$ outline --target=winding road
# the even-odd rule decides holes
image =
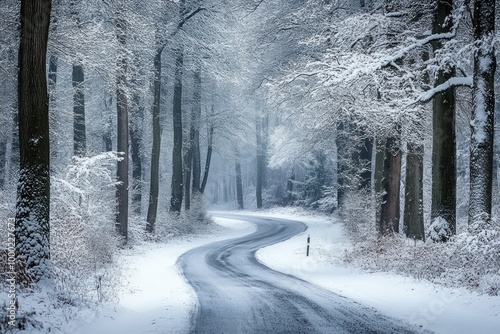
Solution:
[[[306,226],[300,222],[282,219],[217,213],[216,217],[247,221],[256,225],[256,232],[245,236],[217,242],[194,249],[180,256],[178,263],[185,276],[198,295],[199,305],[192,322],[191,333],[223,334],[250,333],[308,333],[416,333],[409,325],[385,316],[373,309],[362,305],[300,279],[273,270],[256,261],[255,252],[259,249],[286,240],[306,230]]]

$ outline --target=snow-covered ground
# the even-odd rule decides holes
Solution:
[[[245,212],[246,215],[272,216],[301,221],[308,225],[308,230],[284,242],[259,250],[256,255],[260,261],[273,269],[296,276],[368,306],[374,307],[386,314],[420,326],[424,330],[430,330],[439,333],[500,333],[500,297],[481,296],[463,289],[448,289],[428,282],[390,273],[370,273],[344,265],[341,260],[344,249],[350,246],[342,225],[323,218],[286,213],[257,213]],[[131,334],[174,333],[189,333],[192,313],[197,307],[196,295],[175,264],[179,256],[190,249],[215,241],[237,237],[253,232],[255,228],[247,222],[216,218],[216,223],[228,229],[214,229],[213,233],[197,236],[182,237],[165,244],[146,243],[135,247],[120,256],[125,281],[120,292],[118,304],[102,308],[99,314],[90,313],[59,328],[61,332],[74,334]],[[310,236],[310,256],[306,257],[306,236]]]
[[[233,238],[254,232],[255,228],[250,224],[233,220],[217,219],[218,224],[231,229],[217,230],[211,235],[181,238],[164,244],[147,244],[135,247],[129,254],[123,255],[119,261],[123,261],[123,274],[126,281],[120,293],[118,306],[105,309],[97,316],[91,315],[77,323],[69,324],[65,331],[69,333],[92,334],[134,334],[175,333],[188,333],[190,328],[191,313],[196,309],[197,299],[194,291],[181,274],[176,264],[177,258],[186,251],[204,244],[228,238]]]
[[[333,223],[320,218],[298,216],[280,213],[266,213],[265,215],[302,221],[308,225],[307,231],[284,242],[259,250],[256,255],[259,260],[270,268],[296,276],[368,306],[372,306],[384,313],[422,327],[422,331],[426,329],[439,333],[457,334],[462,333],[490,334],[500,333],[500,296],[493,297],[481,295],[462,289],[450,289],[421,280],[390,273],[368,273],[360,269],[349,267],[342,263],[341,258],[345,248],[349,246],[348,239],[341,223]],[[310,256],[306,257],[307,236],[310,236]]]

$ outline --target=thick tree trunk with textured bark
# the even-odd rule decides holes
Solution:
[[[495,102],[494,79],[496,67],[495,45],[495,0],[474,0],[474,40],[476,41],[474,53],[473,100],[473,105],[471,125],[470,162],[470,200],[468,216],[469,224],[488,222],[491,218],[492,198],[493,147],[494,129],[494,112]]]
[[[152,123],[153,138],[151,160],[150,188],[146,228],[148,232],[153,233],[155,227],[157,212],[159,188],[159,164],[161,141],[160,114],[161,90],[161,58],[162,50],[158,50],[154,59],[154,75],[153,90]]]
[[[407,143],[406,168],[405,197],[404,220],[404,229],[405,235],[409,238],[421,240],[425,241],[424,223],[423,214],[423,164],[424,146],[420,144]]]
[[[379,235],[383,236],[399,232],[400,210],[400,191],[401,169],[401,155],[399,133],[399,128],[396,130],[397,134],[387,139],[385,144],[384,165],[384,176],[382,182],[382,201],[379,225]]]
[[[46,72],[46,57],[51,8],[51,0],[21,0],[21,35],[19,52],[18,93],[19,119],[20,167],[16,209],[15,228],[18,284],[26,284],[35,283],[51,277],[50,247],[50,224],[49,220],[50,196],[50,154],[49,131],[49,102]]]
[[[182,105],[183,55],[184,52],[181,46],[177,51],[175,74],[173,105],[173,120],[174,144],[172,155],[172,171],[171,194],[171,200],[170,211],[178,213],[181,211],[183,196],[183,169],[182,146]]]
[[[116,221],[117,229],[126,244],[128,237],[128,205],[129,183],[128,171],[129,167],[129,131],[128,108],[128,103],[125,90],[126,86],[126,74],[128,65],[126,58],[126,21],[121,17],[121,13],[118,13],[118,17],[116,20],[116,31],[117,37],[120,47],[117,63],[116,93],[117,97],[117,150],[120,154],[121,160],[117,162],[117,186],[116,190],[117,204],[117,212]]]
[[[453,87],[436,95],[433,100],[433,141],[432,164],[432,195],[431,218],[432,221],[440,217],[447,222],[451,233],[455,235],[456,227],[456,145],[455,122],[456,115],[455,108],[455,93]],[[453,0],[438,0],[434,11],[433,34],[449,32],[453,24],[451,16],[453,7]],[[439,70],[436,76],[435,87],[455,76],[455,67],[447,67]],[[432,44],[434,52],[439,50],[442,46],[441,42],[437,41]]]

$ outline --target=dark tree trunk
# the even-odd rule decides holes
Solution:
[[[397,136],[389,137],[386,142],[384,164],[384,175],[382,183],[382,198],[381,215],[379,225],[379,233],[381,236],[399,232],[400,208],[400,191],[401,169],[401,155],[399,133],[399,127],[397,131],[398,132]]]
[[[255,123],[257,138],[257,179],[255,185],[255,194],[257,202],[257,207],[258,209],[262,208],[262,190],[265,186],[266,173],[265,169],[266,169],[265,139],[265,133],[266,121],[262,117],[258,117]]]
[[[112,122],[111,115],[112,97],[109,97],[109,104],[107,98],[104,100],[106,115],[110,114],[109,115],[109,119],[105,120],[104,123],[105,124],[104,128],[104,132],[102,138],[103,138],[104,148],[106,152],[111,152],[112,150]]]
[[[495,39],[495,0],[474,0],[474,17],[473,24],[476,47],[474,51],[473,102],[471,127],[470,160],[470,200],[468,216],[469,224],[489,222],[491,218],[492,198],[492,184],[493,158],[494,118],[495,97],[494,82],[496,62],[494,43]]]
[[[184,187],[185,195],[185,209],[190,210],[191,194],[191,171],[193,183],[192,188],[193,195],[199,193],[200,189],[200,176],[201,176],[199,140],[199,118],[201,114],[201,73],[197,69],[194,75],[193,102],[190,120],[189,145],[185,157],[185,183]]]
[[[185,168],[184,172],[185,176],[184,187],[184,200],[185,210],[190,210],[191,196],[191,175],[192,155],[191,150],[188,150],[185,155],[185,163],[184,161]]]
[[[122,160],[117,162],[117,187],[116,192],[117,202],[117,214],[116,221],[118,232],[126,244],[128,237],[128,197],[129,181],[128,177],[129,161],[129,138],[128,103],[125,90],[126,86],[127,59],[126,58],[126,23],[119,13],[116,22],[116,31],[117,37],[120,47],[120,54],[117,61],[117,68],[118,72],[116,80],[117,87],[116,91],[117,99],[117,150],[121,155]]]
[[[154,61],[153,103],[152,110],[152,123],[153,138],[151,160],[150,188],[146,228],[148,232],[153,233],[154,231],[157,213],[159,186],[159,164],[161,140],[160,115],[161,89],[161,55],[162,51],[160,49],[155,56]]]
[[[137,110],[136,112],[140,115],[135,115],[136,121],[131,123],[130,132],[131,148],[132,170],[132,175],[133,183],[132,187],[133,191],[132,200],[132,204],[134,208],[135,213],[140,216],[141,214],[142,190],[142,161],[141,152],[142,148],[141,141],[142,135],[141,131],[142,125],[142,115],[143,113],[142,106],[136,105]],[[135,123],[138,122],[139,124]]]
[[[407,145],[406,168],[405,197],[404,220],[404,230],[406,237],[425,241],[424,223],[423,214],[423,164],[424,146],[420,144],[408,143]]]
[[[373,138],[364,138],[361,143],[356,149],[356,157],[355,161],[359,174],[358,190],[362,190],[369,191],[371,187],[371,180],[372,170],[371,166],[373,146]],[[360,136],[363,137],[365,133],[360,133]]]
[[[200,64],[195,72],[194,79],[194,89],[193,106],[194,108],[192,116],[192,123],[191,128],[193,132],[192,147],[192,169],[193,175],[192,184],[193,194],[200,192],[201,188],[201,165],[200,142],[200,134],[201,102],[201,66]]]
[[[375,221],[380,222],[380,217],[382,201],[382,186],[384,171],[384,158],[385,156],[383,139],[377,138],[375,140],[375,147],[376,151],[375,156],[375,166],[373,171],[374,173],[374,183],[375,213],[376,217]]]
[[[202,182],[200,189],[200,193],[203,194],[205,190],[208,179],[209,172],[210,166],[213,147],[213,141],[214,129],[213,125],[211,125],[209,130],[208,139],[208,146],[206,160],[205,165],[204,174]]]
[[[74,89],[73,102],[73,114],[74,118],[73,122],[74,142],[74,156],[82,157],[86,155],[86,135],[85,112],[84,81],[84,72],[82,66],[80,65],[73,64],[72,71],[72,84]]]
[[[238,155],[236,158],[235,166],[236,176],[236,187],[237,197],[238,209],[243,211],[244,207],[243,195],[242,178],[241,166]]]
[[[291,175],[288,179],[287,182],[287,190],[286,205],[290,205],[293,204],[294,199],[293,190],[295,179],[295,174],[293,171]]]
[[[171,202],[170,211],[178,213],[181,211],[183,196],[183,170],[182,147],[182,96],[183,62],[183,50],[182,46],[177,52],[174,89],[173,106],[173,121],[174,143],[172,158],[172,171],[171,194]]]
[[[223,186],[223,199],[224,203],[227,203],[229,200],[229,188],[227,180],[227,176],[225,174],[223,177],[222,188]]]
[[[348,150],[345,131],[343,122],[337,124],[337,131],[335,140],[337,148],[337,207],[341,208],[343,204],[345,196],[345,192],[346,182],[345,183],[346,175],[348,170],[347,166],[348,156]]]
[[[20,155],[20,171],[17,197],[15,227],[18,284],[28,283],[35,283],[51,277],[50,248],[50,154],[49,131],[49,102],[46,72],[46,57],[51,8],[51,0],[21,0],[21,34],[18,63],[19,69],[18,78],[19,133]]]
[[[134,89],[133,98],[133,107],[130,125],[131,157],[132,161],[132,204],[135,214],[141,216],[142,198],[142,140],[142,132],[144,113],[144,108],[142,104],[141,98],[137,91],[136,91],[139,85],[135,76],[139,75],[139,70],[137,70],[132,80]],[[137,58],[135,61],[135,66],[137,69],[141,66],[140,62]]]
[[[431,218],[432,221],[439,217],[443,218],[448,223],[451,233],[455,235],[456,227],[456,145],[455,122],[455,93],[453,87],[436,95],[433,100],[433,141],[432,164],[432,195]],[[451,16],[453,8],[453,0],[441,0],[437,2],[434,12],[433,33],[442,33],[449,32],[453,24]],[[440,85],[455,76],[455,67],[440,69],[436,76],[435,86]],[[432,44],[434,51],[440,50],[442,44],[438,41]]]

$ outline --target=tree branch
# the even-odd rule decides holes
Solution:
[[[431,89],[424,93],[418,98],[417,102],[427,102],[432,99],[435,95],[445,91],[452,87],[467,86],[471,87],[473,83],[472,76],[467,76],[465,77],[455,77],[451,78],[445,82]]]

